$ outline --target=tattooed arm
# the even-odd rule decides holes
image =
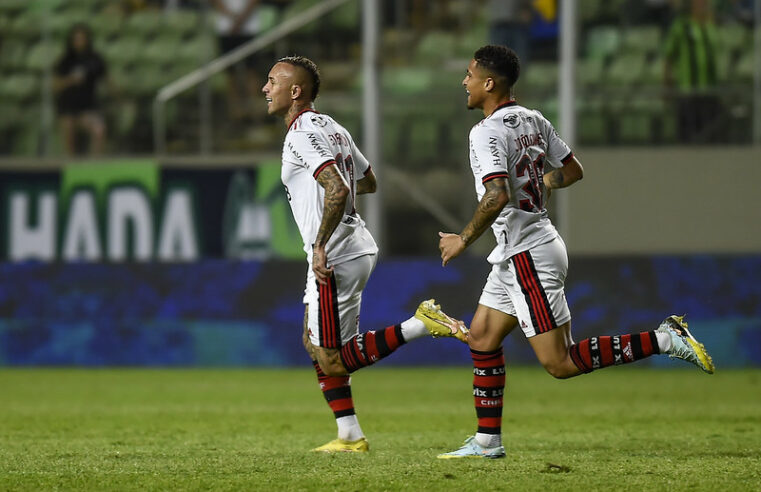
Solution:
[[[356,194],[359,195],[369,193],[375,193],[377,187],[376,178],[371,168],[369,168],[365,177],[357,181]]]
[[[480,201],[472,219],[459,235],[440,232],[440,240],[439,247],[441,252],[442,262],[444,266],[452,259],[456,257],[478,238],[496,219],[510,198],[506,180],[502,178],[495,178],[485,183],[486,191]]]
[[[344,214],[347,198],[349,194],[349,187],[335,165],[330,165],[320,172],[317,178],[318,183],[325,189],[323,216],[313,247],[313,254],[312,269],[318,282],[325,285],[332,272],[332,268],[327,268],[327,258],[325,247],[332,234],[340,222]]]
[[[544,174],[543,179],[544,186],[548,190],[567,187],[583,178],[583,168],[574,155],[569,163],[563,166],[563,167]]]

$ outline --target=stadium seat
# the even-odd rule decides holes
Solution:
[[[39,95],[39,80],[37,76],[26,73],[15,73],[1,79],[0,82],[0,97],[7,98],[8,101],[25,101]]]
[[[192,65],[196,67],[210,60],[215,56],[214,51],[216,47],[213,40],[209,35],[202,32],[189,40],[183,42],[178,51],[178,57],[181,62]]]
[[[644,27],[631,27],[624,33],[621,45],[621,51],[629,53],[638,54],[653,53],[659,50],[661,43],[661,32],[659,27],[655,26],[646,26]]]
[[[456,44],[454,36],[449,33],[441,31],[431,31],[423,37],[416,47],[415,54],[416,61],[420,63],[427,64],[440,65],[441,61],[451,56],[451,53],[455,51]]]
[[[15,39],[24,40],[39,38],[42,34],[41,27],[41,13],[37,11],[27,10],[23,10],[14,17],[9,27],[8,34]]]
[[[751,50],[747,50],[739,59],[735,65],[733,71],[735,80],[743,82],[750,82],[753,80],[754,72],[754,52]]]
[[[399,67],[385,69],[382,74],[382,90],[393,95],[407,95],[423,93],[431,87],[433,83],[434,74],[431,70],[421,67]]]
[[[542,95],[553,90],[557,87],[558,77],[558,64],[555,62],[539,62],[538,61],[530,64],[521,75],[517,83],[522,91],[537,95]]]
[[[288,5],[283,13],[283,21],[293,18],[301,13],[317,4],[319,0],[295,0]],[[301,28],[298,32],[298,34],[305,35],[312,34],[318,30],[320,21],[314,21]]]
[[[168,63],[177,59],[180,47],[180,40],[175,36],[171,34],[163,34],[145,42],[144,48],[141,52],[141,58],[147,62],[158,63]]]
[[[115,40],[101,45],[102,49],[103,55],[107,63],[117,65],[126,65],[135,61],[141,57],[145,47],[140,39],[132,36],[123,36]]]
[[[627,55],[620,55],[614,57],[605,73],[605,77],[606,83],[615,86],[631,86],[641,81],[642,79],[645,67],[645,56],[641,54],[629,54]]]
[[[4,40],[0,46],[0,66],[6,73],[23,67],[25,62],[27,51],[27,44],[21,41],[11,39],[7,40]]]
[[[57,43],[55,45],[51,42],[40,41],[30,49],[26,57],[26,68],[31,71],[43,71],[54,64],[56,60],[61,53],[62,49]]]
[[[106,12],[98,15],[93,20],[91,27],[96,41],[104,41],[108,40],[122,31],[124,24],[124,17],[116,13],[110,12]]]
[[[722,26],[718,30],[717,35],[720,46],[724,51],[734,52],[742,49],[748,45],[750,31],[741,25],[737,24],[727,24]]]
[[[602,58],[588,57],[579,60],[577,67],[577,80],[581,85],[583,87],[587,88],[599,86],[603,81],[603,71],[605,63]]]
[[[127,33],[136,36],[148,37],[159,32],[163,25],[161,13],[152,11],[142,11],[133,14],[128,17],[126,21],[125,28]]]
[[[200,16],[196,11],[185,9],[177,9],[165,14],[164,19],[164,25],[167,30],[182,36],[190,36],[200,29],[202,29],[202,20]]]
[[[357,30],[359,28],[360,20],[360,2],[349,2],[334,10],[328,17],[329,21],[334,28],[344,32],[349,32]]]
[[[596,58],[606,58],[610,56],[618,50],[621,42],[620,30],[616,27],[610,26],[602,26],[588,30],[585,46],[585,52],[587,57]]]

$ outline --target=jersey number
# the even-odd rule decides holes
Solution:
[[[528,212],[539,212],[544,208],[542,188],[541,186],[544,172],[545,154],[541,153],[533,162],[527,154],[523,156],[516,166],[516,176],[523,177],[528,170],[528,182],[521,188],[525,193],[529,195],[529,198],[520,200],[519,204],[521,209]]]

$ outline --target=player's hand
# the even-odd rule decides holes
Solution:
[[[330,276],[333,274],[333,267],[327,268],[327,256],[324,247],[315,246],[313,249],[313,253],[312,270],[318,283],[326,285]]]
[[[449,261],[458,256],[465,250],[466,244],[460,235],[449,233],[439,232],[440,239],[439,248],[441,252],[442,266],[446,266]]]

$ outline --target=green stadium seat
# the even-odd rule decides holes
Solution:
[[[49,67],[53,66],[56,60],[62,51],[62,48],[56,43],[40,41],[29,50],[26,59],[26,68],[31,71],[43,71]]]
[[[361,14],[360,3],[355,1],[343,5],[332,12],[328,16],[329,21],[333,27],[341,31],[353,31],[358,29],[361,21],[360,14]]]
[[[125,25],[126,33],[135,36],[139,36],[146,37],[151,36],[159,32],[163,26],[162,15],[160,12],[152,11],[140,11],[130,15],[127,19]]]
[[[600,13],[600,8],[603,0],[583,0],[577,3],[578,7],[578,16],[583,25],[592,22],[597,19]]]
[[[8,34],[15,39],[35,39],[40,37],[42,33],[41,26],[41,13],[36,11],[28,10],[23,10],[15,16],[9,27]]]
[[[456,38],[450,33],[439,31],[431,31],[418,43],[415,53],[415,57],[417,62],[425,64],[433,64],[439,66],[441,61],[449,58],[456,48]]]
[[[728,24],[720,27],[717,31],[718,42],[720,45],[721,49],[731,52],[743,49],[748,45],[750,31],[741,25],[737,24]]]
[[[24,73],[15,73],[0,79],[0,97],[5,98],[9,101],[22,101],[31,99],[35,97],[39,97],[39,78],[35,75]]]
[[[134,36],[125,36],[104,44],[102,49],[102,53],[107,63],[117,65],[127,65],[141,58],[145,47],[141,40]]]
[[[4,101],[0,105],[0,131],[4,131],[17,126],[22,113],[20,106],[9,101],[2,100]]]
[[[659,27],[655,26],[645,26],[643,27],[631,27],[625,33],[622,40],[621,50],[630,53],[640,54],[651,53],[658,51],[661,45],[661,32]]]
[[[547,92],[552,91],[557,87],[558,79],[558,64],[555,62],[540,62],[536,61],[528,65],[517,82],[522,91],[541,95]]]
[[[217,46],[214,42],[214,39],[207,34],[201,33],[182,43],[178,50],[178,59],[183,63],[199,66],[209,61],[214,57]]]
[[[621,37],[619,28],[611,26],[601,26],[589,30],[585,44],[586,57],[597,58],[605,58],[617,52],[621,43]]]
[[[735,65],[733,72],[736,80],[744,82],[752,82],[754,75],[754,51],[750,50],[744,53]]]
[[[577,67],[577,79],[582,87],[595,87],[600,85],[603,81],[603,72],[605,64],[604,60],[600,58],[588,57],[588,58],[579,59]]]
[[[10,39],[8,40],[4,40],[0,46],[0,67],[5,71],[11,71],[23,67],[25,62],[26,56],[28,51],[27,47],[27,43],[18,40]]]
[[[604,113],[598,112],[583,112],[578,114],[577,131],[579,143],[583,145],[600,145],[608,142],[608,129],[609,125]]]
[[[399,67],[385,69],[382,73],[382,78],[381,82],[382,90],[393,95],[406,95],[419,94],[424,92],[431,88],[435,74],[429,69],[422,67]]]
[[[169,34],[163,34],[145,42],[144,48],[141,53],[141,59],[147,62],[160,63],[170,63],[177,59],[180,48],[180,41],[176,36]]]
[[[98,15],[94,18],[91,27],[96,41],[104,41],[109,39],[121,32],[125,23],[124,17],[118,13],[110,12],[106,12]]]
[[[645,56],[638,54],[629,54],[614,57],[610,65],[605,73],[605,79],[607,84],[618,86],[630,86],[636,84],[642,80],[645,68]]]
[[[164,25],[167,31],[175,33],[181,36],[190,36],[202,28],[201,16],[196,11],[184,9],[178,9],[165,14]]]
[[[298,15],[302,12],[310,8],[319,3],[319,0],[295,0],[287,6],[283,13],[283,21],[288,20]],[[320,20],[309,23],[300,29],[297,34],[307,35],[316,32],[319,28]]]
[[[29,0],[2,0],[0,3],[0,11],[8,12],[12,12],[21,10],[29,6]]]

